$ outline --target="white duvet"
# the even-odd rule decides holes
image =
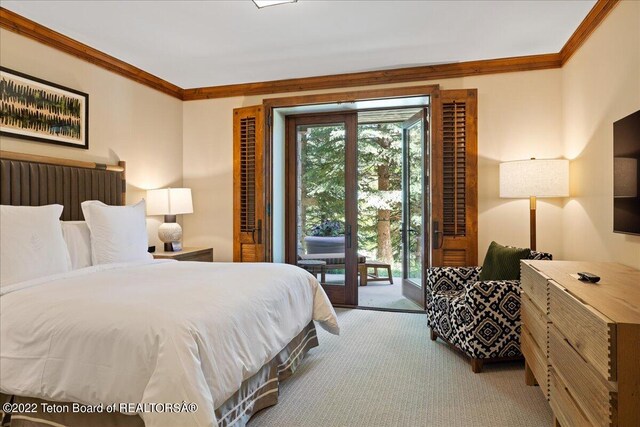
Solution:
[[[296,267],[282,264],[240,264],[163,261],[142,262],[93,267],[3,287],[0,302],[0,388],[1,392],[58,401],[70,401],[93,405],[117,403],[197,403],[198,410],[191,413],[140,413],[147,426],[216,426],[214,410],[229,398],[246,378],[251,376],[282,349],[313,319],[332,333],[339,333],[335,314],[322,288],[310,274]]]

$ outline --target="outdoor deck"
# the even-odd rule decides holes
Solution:
[[[392,285],[387,282],[371,282],[364,286],[358,286],[358,305],[364,307],[387,308],[409,310],[422,310],[422,308],[402,295],[402,278],[394,276]],[[344,276],[337,274],[327,274],[326,279],[328,284],[337,284],[344,283]]]

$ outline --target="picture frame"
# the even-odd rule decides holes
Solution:
[[[29,140],[84,149],[89,149],[89,94],[28,75],[5,67],[0,67],[0,135]]]

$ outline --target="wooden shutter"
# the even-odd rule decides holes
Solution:
[[[477,90],[442,90],[434,102],[434,115],[438,121],[438,126],[432,152],[433,178],[432,184],[433,250],[433,266],[466,266],[477,265],[477,223],[478,219],[477,198]]]
[[[265,189],[264,150],[264,115],[262,105],[234,109],[233,128],[234,152],[234,262],[263,262],[265,255],[264,250]]]

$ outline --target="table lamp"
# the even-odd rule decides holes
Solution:
[[[183,214],[193,213],[191,189],[187,188],[167,188],[147,191],[147,198],[146,202],[147,210],[147,215],[164,215],[164,223],[158,228],[158,237],[164,244],[164,250],[169,252],[182,250],[181,240],[182,238],[182,228],[176,221],[176,215]]]
[[[564,159],[533,159],[500,163],[500,198],[530,198],[530,249],[536,250],[536,198],[569,197],[569,161]]]

